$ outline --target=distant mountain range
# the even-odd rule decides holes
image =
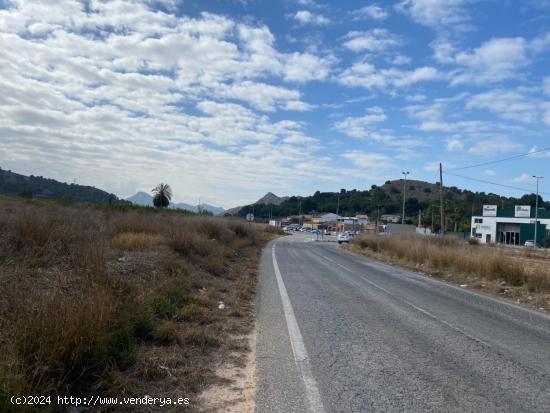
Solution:
[[[8,170],[4,170],[0,168],[0,194],[11,196],[20,196],[30,198],[58,200],[63,200],[63,199],[81,202],[96,203],[114,203],[119,201],[117,196],[91,186],[64,183],[51,179],[38,176],[27,176],[15,173]]]
[[[194,212],[198,212],[200,208],[200,210],[205,210],[210,212],[214,215],[218,215],[223,213],[224,209],[220,207],[214,206],[206,203],[202,203],[199,205],[192,205],[185,203],[170,203],[169,208],[186,210]],[[145,192],[140,191],[134,195],[126,199],[128,201],[133,203],[137,205],[146,206],[153,206],[153,196]]]
[[[271,192],[269,192],[251,205],[273,205],[278,206],[289,199],[289,197],[279,197]],[[244,206],[239,206],[226,210],[223,215],[239,215],[239,213]]]

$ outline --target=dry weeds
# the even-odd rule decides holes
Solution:
[[[489,246],[466,242],[454,237],[428,237],[411,234],[393,234],[387,236],[365,235],[354,240],[350,248],[365,255],[406,266],[413,269],[457,283],[504,296],[543,309],[550,309],[550,262],[548,253],[497,246]]]
[[[233,337],[248,334],[252,328],[253,315],[252,298],[254,294],[260,248],[266,240],[274,236],[269,229],[224,219],[152,213],[55,206],[41,206],[4,200],[0,205],[0,304],[0,411],[6,409],[7,396],[17,394],[99,394],[124,396],[191,397],[190,411],[200,410],[197,396],[208,384],[218,382],[214,371],[227,353],[239,345]],[[217,308],[220,302],[224,303],[224,310]],[[135,405],[130,411],[140,411]]]

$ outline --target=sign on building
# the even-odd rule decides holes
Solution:
[[[497,205],[483,205],[483,216],[497,217]]]
[[[515,217],[522,218],[530,218],[531,214],[531,206],[527,205],[528,206],[522,205],[516,205],[515,208]]]

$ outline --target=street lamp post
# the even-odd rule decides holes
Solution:
[[[537,248],[537,244],[538,238],[537,239],[538,219],[538,209],[539,189],[539,180],[544,178],[540,176],[533,175],[533,178],[535,178],[537,183],[536,192],[536,198],[535,215],[535,219],[534,246],[535,250]]]
[[[406,190],[407,176],[410,172],[408,171],[402,172],[403,176],[404,174],[404,182],[403,197],[403,201],[402,220],[402,224],[405,224],[405,212],[406,194]]]

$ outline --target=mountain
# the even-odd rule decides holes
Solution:
[[[68,200],[91,203],[112,203],[120,201],[115,195],[96,188],[91,186],[64,183],[51,179],[38,176],[27,176],[19,174],[6,170],[0,169],[0,194],[12,196],[21,196],[30,198],[60,200]]]
[[[269,192],[251,205],[273,205],[278,206],[285,201],[289,199],[289,197],[279,197],[271,192]],[[233,208],[223,211],[224,215],[238,215],[243,206],[238,206]]]
[[[383,186],[372,185],[369,190],[350,190],[342,189],[338,192],[322,192],[318,191],[309,196],[295,196],[287,197],[277,205],[273,204],[256,203],[226,211],[238,210],[234,214],[244,217],[248,213],[253,211],[256,218],[266,220],[270,217],[287,217],[302,213],[307,214],[317,212],[337,212],[341,215],[352,216],[358,213],[365,213],[372,217],[384,214],[401,214],[403,198],[404,180],[387,181]],[[536,198],[534,194],[525,195],[519,198],[501,196],[493,193],[477,192],[453,187],[444,187],[444,208],[448,229],[469,230],[472,213],[480,215],[483,204],[497,205],[501,208],[511,208],[515,205],[530,205],[534,206]],[[439,204],[439,184],[414,180],[407,180],[405,209],[408,223],[416,223],[421,210],[423,225],[432,225],[432,216],[434,228],[438,230]],[[539,205],[544,208],[550,209],[550,202],[544,202],[539,196]]]
[[[147,193],[141,191],[126,199],[128,201],[138,205],[145,206],[153,206],[153,196]],[[199,212],[199,205],[195,206],[185,203],[170,203],[169,208],[177,209],[181,209],[194,212]],[[223,208],[204,203],[200,203],[200,210],[204,210],[210,212],[214,215],[220,214],[224,212]]]
[[[280,205],[280,204],[288,199],[288,197],[279,197],[272,193],[273,192],[269,192],[261,198],[257,201],[256,200],[255,204],[276,205]]]
[[[134,204],[142,206],[153,206],[153,198],[151,195],[141,191],[128,198],[126,198],[126,200]]]

